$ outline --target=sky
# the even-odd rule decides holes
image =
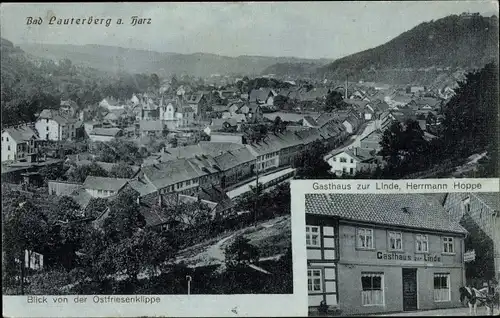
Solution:
[[[76,45],[97,44],[143,49],[162,52],[191,53],[203,52],[228,56],[249,55],[272,56],[292,56],[306,58],[338,58],[380,45],[421,23],[464,12],[478,12],[487,16],[498,15],[498,3],[494,1],[395,1],[365,2],[361,1],[341,2],[271,2],[139,3],[2,3],[0,14],[0,35],[16,44],[29,43],[72,44]],[[53,15],[56,19],[81,18],[98,18],[111,19],[111,25],[49,25],[49,20]],[[151,24],[131,25],[132,16],[150,19]],[[42,25],[27,25],[27,17],[42,17]],[[122,18],[123,24],[116,25],[117,18]]]

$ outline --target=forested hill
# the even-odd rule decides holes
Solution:
[[[1,117],[2,126],[6,126],[33,121],[36,114],[44,108],[55,108],[59,106],[60,100],[69,98],[76,101],[80,108],[88,108],[107,96],[113,96],[117,98],[130,98],[133,93],[146,91],[152,83],[152,75],[144,74],[109,73],[86,66],[74,65],[70,59],[55,60],[40,58],[26,53],[11,42],[2,38],[0,43],[1,85]]]
[[[380,46],[345,57],[318,69],[318,76],[330,78],[344,78],[348,74],[354,79],[362,79],[366,81],[376,81],[390,83],[405,83],[417,81],[429,81],[436,74],[443,71],[462,69],[467,70],[482,68],[487,62],[498,62],[498,16],[484,17],[478,14],[470,15],[453,15],[434,21],[423,23]]]
[[[156,73],[162,77],[168,77],[174,74],[185,74],[198,77],[207,77],[213,74],[220,74],[224,75],[237,74],[250,76],[260,74],[268,66],[278,63],[311,63],[321,65],[325,65],[334,60],[320,59],[316,60],[288,57],[246,56],[231,57],[205,53],[184,54],[161,52],[101,45],[71,45],[37,44],[30,43],[19,45],[26,52],[44,58],[57,60],[67,58],[77,65],[84,65],[110,72],[123,71],[131,73]]]

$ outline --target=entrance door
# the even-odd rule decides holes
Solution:
[[[417,310],[417,284],[416,269],[402,268],[403,292],[403,311],[410,311]]]

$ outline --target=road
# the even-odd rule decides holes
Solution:
[[[359,147],[360,145],[360,140],[362,139],[375,130],[375,122],[373,121],[369,121],[371,122],[366,123],[361,127],[360,128],[361,133],[357,132],[359,133],[353,135],[341,145],[330,151],[329,151],[327,155],[325,155],[324,160],[332,154],[348,148],[351,147]]]
[[[370,315],[371,316],[381,316],[379,317],[386,316],[469,316],[469,308],[463,307],[460,308],[442,309],[411,312],[396,313],[392,314]],[[482,316],[486,315],[486,307],[478,307],[477,312],[477,316]],[[496,315],[499,315],[500,313],[498,309],[496,309],[495,312]]]

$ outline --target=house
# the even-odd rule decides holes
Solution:
[[[500,281],[500,198],[498,193],[479,192],[475,193],[460,193],[459,192],[446,194],[442,204],[452,220],[461,221],[464,227],[471,232],[479,230],[483,232],[489,239],[489,243],[492,247],[493,255],[491,262],[495,272],[495,278]]]
[[[304,116],[302,123],[302,124],[304,127],[315,128],[319,127],[318,123],[310,116],[308,115],[306,116]]]
[[[375,150],[377,153],[381,148],[381,147],[380,143],[382,139],[383,133],[379,130],[375,130],[360,140],[360,148],[367,149]]]
[[[186,100],[187,104],[192,108],[194,112],[194,116],[197,118],[201,117],[203,118],[205,116],[206,110],[208,104],[206,95],[203,93],[192,93]]]
[[[350,113],[349,115],[342,123],[344,126],[347,132],[347,133],[351,134],[357,131],[358,128],[361,123],[361,121],[359,117],[354,113]]]
[[[273,90],[274,89],[261,87],[261,88],[252,90],[249,95],[249,99],[248,99],[250,103],[255,103],[259,105],[273,106],[274,104],[274,98],[278,94]]]
[[[139,124],[140,128],[139,128],[141,136],[153,136],[160,137],[164,135],[165,129],[163,122],[164,121],[158,120],[141,120]]]
[[[89,135],[90,140],[94,142],[100,141],[101,142],[105,142],[110,141],[122,135],[122,129],[118,128],[94,128]]]
[[[117,194],[129,181],[129,179],[114,178],[102,177],[88,176],[83,183],[83,187],[88,194],[92,197],[97,198],[106,198]]]
[[[115,125],[118,125],[119,121],[121,118],[125,118],[127,116],[127,112],[123,109],[112,109],[114,110],[110,110],[103,118],[103,120],[104,120],[111,123]]]
[[[372,171],[383,164],[380,157],[377,157],[374,150],[363,148],[355,147],[352,149],[347,149],[332,153],[331,155],[328,155],[326,159],[331,167],[331,172],[337,174],[338,176],[345,175],[354,175],[358,172],[367,171]]]
[[[99,106],[105,108],[110,111],[113,110],[124,109],[124,105],[122,104],[116,99],[112,97],[106,97],[108,98],[104,98],[99,104]]]
[[[364,194],[332,193],[328,194],[305,194],[308,299],[310,311],[316,311],[322,300],[328,307],[342,310],[342,315],[366,315],[370,314],[461,307],[459,288],[465,285],[464,277],[463,246],[467,231],[454,220],[450,219],[441,205],[421,194]]]
[[[35,127],[41,140],[60,141],[71,139],[74,139],[76,135],[75,128],[76,118],[66,117],[62,116],[57,110],[44,109],[40,114],[35,124]]]
[[[212,132],[238,132],[240,128],[241,122],[239,122],[235,119],[230,118],[228,119],[222,119],[214,118],[216,119],[212,119],[210,125],[209,125],[203,130],[207,135],[211,136]]]
[[[27,159],[28,155],[39,151],[40,141],[34,129],[26,125],[7,128],[2,130],[2,149],[1,154],[2,162],[9,161],[16,161],[22,159]]]
[[[76,116],[78,111],[78,107],[77,103],[72,100],[61,100],[60,105],[59,111],[62,116],[71,118]]]
[[[238,111],[238,113],[243,114],[245,115],[247,123],[248,122],[254,122],[261,121],[263,117],[263,113],[261,105],[255,103],[249,102],[251,103],[242,106]]]
[[[182,106],[182,102],[178,99],[168,101],[164,103],[163,98],[160,103],[159,112],[159,119],[164,122],[164,124],[168,129],[173,130],[182,127],[187,127],[193,124],[195,119],[195,112],[193,108],[189,106]]]
[[[264,171],[277,168],[280,166],[279,154],[280,152],[280,145],[275,138],[270,138],[268,137],[261,141],[254,143],[247,144],[245,145],[252,154],[254,156],[257,158],[257,171]]]
[[[199,199],[208,201],[216,203],[217,205],[215,208],[215,215],[224,218],[232,216],[236,214],[235,207],[236,207],[234,201],[230,199],[225,190],[218,186],[214,185],[208,185],[210,186],[200,187],[200,190],[197,195]]]

